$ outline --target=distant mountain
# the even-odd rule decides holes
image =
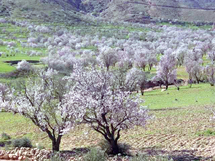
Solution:
[[[105,18],[109,20],[120,20],[132,22],[146,22],[152,19],[165,19],[186,21],[191,22],[195,21],[210,22],[215,22],[215,0],[0,0],[0,15],[20,16],[22,17],[29,18],[35,17],[51,21],[57,21],[76,22],[80,22],[80,15],[87,13],[91,13],[95,16],[100,16]]]

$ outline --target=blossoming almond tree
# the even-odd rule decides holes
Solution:
[[[166,87],[166,91],[168,89],[169,83],[173,83],[176,78],[176,61],[175,57],[172,53],[172,51],[173,50],[170,49],[166,50],[164,55],[162,56],[158,66],[157,74],[156,77],[162,81],[162,83],[163,81]]]
[[[103,47],[105,48],[102,48],[100,53],[98,57],[98,61],[99,61],[105,65],[107,69],[108,71],[110,67],[110,66],[114,66],[117,62],[118,61],[116,53],[116,50],[112,48],[108,47]]]
[[[144,86],[146,81],[146,77],[145,72],[142,71],[142,70],[135,68],[130,69],[127,73],[125,82],[126,82],[127,89],[131,89],[129,90],[132,91],[137,90],[138,92],[138,88],[140,88],[141,94],[144,95]]]
[[[212,85],[210,86],[214,86],[215,82],[215,53],[213,49],[212,51],[208,52],[208,58],[210,61],[211,62],[207,65],[206,66],[204,69],[204,71],[210,84]]]
[[[64,80],[57,77],[57,72],[52,70],[48,70],[47,72],[40,73],[39,77],[35,78],[31,78],[25,82],[19,82],[19,90],[10,89],[5,85],[0,84],[0,106],[4,111],[17,113],[29,119],[38,127],[44,132],[46,132],[48,136],[52,142],[52,151],[59,151],[60,147],[61,140],[63,135],[76,125],[77,121],[81,121],[84,113],[84,110],[79,107],[68,95],[64,95],[68,92],[69,87],[68,83]]]
[[[189,51],[186,56],[185,59],[186,71],[188,72],[190,81],[193,82],[191,81],[196,81],[198,84],[200,81],[203,73],[203,69],[204,69],[202,65],[203,63],[202,54],[198,51],[197,51],[194,49],[193,51]]]
[[[71,77],[76,83],[74,87],[74,91],[67,94],[74,98],[74,94],[73,92],[76,91],[75,99],[74,99],[80,108],[86,108],[86,112],[83,118],[83,122],[90,125],[92,129],[93,129],[102,135],[108,142],[111,148],[110,153],[115,155],[121,152],[118,145],[118,141],[120,137],[120,132],[125,129],[129,129],[137,125],[144,126],[149,118],[147,111],[144,107],[140,105],[140,101],[137,96],[130,95],[130,92],[122,91],[118,89],[113,89],[111,86],[111,73],[103,69],[86,70],[78,66],[74,71]]]

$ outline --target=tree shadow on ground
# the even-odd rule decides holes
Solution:
[[[145,95],[142,97],[153,96],[157,96],[161,95],[159,96],[167,94],[166,95],[172,94],[168,92],[175,91],[177,91],[177,88],[173,89],[170,89],[166,91],[158,93],[157,92],[159,92],[158,90],[163,90],[161,89],[155,89],[151,91],[145,91]],[[180,88],[180,90],[178,92],[191,89],[199,89],[203,87],[190,87],[192,88],[188,87],[186,88]],[[152,93],[148,93],[151,92],[155,92],[156,91],[156,93]]]
[[[211,158],[213,157],[208,157],[198,156],[194,153],[198,150],[179,150],[171,151],[161,150],[155,147],[150,147],[146,148],[142,149],[144,150],[140,150],[145,154],[151,156],[168,156],[166,157],[170,158],[175,161],[204,161],[213,159]]]
[[[67,159],[72,158],[76,158],[84,155],[88,153],[90,150],[89,148],[75,148],[71,150],[60,151],[60,153],[62,157]]]
[[[168,111],[181,110],[185,108],[162,108],[160,109],[148,109],[151,111]]]

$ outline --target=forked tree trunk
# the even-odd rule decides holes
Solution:
[[[54,141],[52,141],[52,151],[59,151],[60,149],[60,144]]]
[[[52,140],[52,147],[53,153],[55,151],[59,151],[60,150],[60,146],[61,140],[63,135],[58,134],[60,133],[57,134],[57,139],[55,136],[55,132],[52,133],[49,129],[46,129],[45,132],[49,135],[47,136],[51,139],[49,140]]]
[[[62,136],[60,134],[57,138],[57,139],[53,137],[51,140],[52,140],[52,149],[53,153],[55,151],[60,151],[60,145]]]

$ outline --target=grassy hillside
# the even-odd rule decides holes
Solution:
[[[54,22],[72,24],[83,22],[81,18],[82,14],[78,12],[78,4],[72,1],[68,2],[63,0],[62,1],[52,0],[27,0],[29,1],[21,0],[12,1],[10,0],[0,0],[0,16],[9,16],[13,18],[17,18],[28,19],[38,20],[47,22]]]

